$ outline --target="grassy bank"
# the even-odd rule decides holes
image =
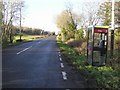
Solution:
[[[48,37],[44,35],[40,36],[41,35],[23,35],[22,37],[22,41],[18,41],[20,38],[20,36],[16,35],[18,36],[14,36],[14,38],[13,43],[8,43],[3,45],[2,47],[5,48],[7,47],[16,45],[27,42],[38,39]]]
[[[91,79],[92,80],[96,81],[96,86],[99,88],[107,88],[116,89],[120,88],[120,79],[119,74],[120,76],[120,71],[116,69],[114,69],[110,66],[97,67],[88,65],[86,62],[86,56],[84,54],[80,54],[72,47],[71,47],[68,45],[60,41],[57,41],[58,46],[60,49],[63,55],[63,58],[73,65],[78,70],[83,74],[86,81],[89,81],[89,83],[92,83]]]
[[[22,40],[27,41],[36,40],[37,39],[44,38],[46,36],[34,35],[23,35],[22,38]],[[19,36],[15,36],[14,38],[14,42],[16,42],[16,40],[17,40],[21,37]]]

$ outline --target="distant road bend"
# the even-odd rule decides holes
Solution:
[[[84,82],[82,79],[78,80],[78,78],[76,75],[76,74],[71,68],[63,59],[59,50],[56,43],[55,36],[52,36],[50,37],[25,43],[15,46],[8,48],[3,50],[2,55],[2,84],[3,88],[83,88],[85,87]]]

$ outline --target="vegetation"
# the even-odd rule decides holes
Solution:
[[[83,28],[80,29],[75,31],[75,40],[82,40],[83,37],[84,39],[84,33]]]
[[[98,15],[103,21],[103,25],[109,26],[111,21],[111,13],[112,9],[111,11],[112,5],[112,3],[108,0],[108,1],[101,3],[98,13]]]
[[[120,88],[120,77],[119,79],[120,71],[120,28],[116,28],[115,33],[114,54],[112,58],[111,58],[108,50],[108,54],[108,57],[106,66],[100,67],[95,67],[87,64],[86,59],[86,47],[87,43],[86,34],[87,27],[90,25],[96,25],[99,21],[102,22],[102,25],[110,25],[111,21],[111,4],[110,0],[108,0],[100,4],[98,9],[91,7],[95,5],[93,4],[89,4],[90,7],[86,8],[85,12],[88,14],[86,16],[83,12],[79,15],[72,10],[71,7],[69,7],[58,15],[57,18],[56,22],[58,27],[61,31],[59,33],[57,37],[57,42],[60,49],[65,59],[73,65],[81,72],[82,72],[89,75],[85,75],[85,80],[87,81],[92,79],[96,81],[97,83],[97,87],[100,88],[110,88],[115,89]],[[48,35],[55,35],[55,32],[48,32],[41,29],[36,28],[22,27],[20,27],[13,24],[17,22],[21,26],[24,8],[25,7],[24,2],[25,1],[13,0],[3,0],[5,1],[0,0],[0,37],[0,44],[2,40],[3,47],[5,47],[10,44],[15,45],[23,42],[17,42],[20,40],[20,36],[22,36],[22,41],[24,42],[29,41],[40,38],[42,38]],[[120,23],[120,2],[116,2],[118,3],[115,3],[115,24]],[[108,43],[110,44],[110,39]],[[108,49],[109,50],[110,47],[109,45]]]
[[[15,1],[11,0],[1,1],[3,0],[0,1],[1,5],[1,11],[2,9],[1,17],[2,15],[1,19],[2,21],[1,22],[2,36],[1,34],[2,38],[2,44],[5,45],[9,43],[9,42],[12,43],[14,38],[14,35],[13,30],[14,26],[13,23],[15,23],[19,21],[19,18],[21,18],[19,14],[20,14],[23,12],[19,13],[20,8],[22,10],[24,6],[24,1]]]
[[[57,25],[61,30],[61,37],[62,41],[66,41],[70,39],[71,38],[75,38],[75,31],[78,29],[76,28],[79,21],[79,18],[77,14],[73,13],[71,9],[69,7],[68,9],[64,11],[58,16],[57,21]]]
[[[86,61],[86,56],[85,54],[81,54],[72,47],[60,41],[57,41],[57,43],[65,59],[66,60],[73,65],[74,65],[74,67],[82,73],[80,74],[83,74],[86,81],[93,80],[96,81],[97,85],[96,83],[97,88],[108,88],[115,89],[120,88],[119,83],[120,85],[120,79],[119,77],[120,71],[119,69],[115,69],[112,67],[108,65],[107,66],[99,67],[92,66],[87,64]],[[91,84],[92,81],[90,81]]]
[[[99,9],[97,13],[97,14],[99,17],[99,19],[100,17],[103,22],[103,25],[109,26],[111,23],[111,17],[112,11],[111,7],[112,9],[112,4],[111,0],[106,0],[106,1],[100,4]],[[120,11],[119,13],[119,8],[120,2],[115,2],[115,13],[114,11],[115,15],[115,24],[118,24],[118,19],[120,18],[119,15]]]
[[[86,81],[93,80],[97,82],[97,85],[95,85],[99,88],[103,88],[103,90],[106,88],[116,89],[120,88],[120,80],[119,76],[120,72],[120,28],[118,28],[115,30],[115,34],[114,53],[113,57],[111,57],[109,52],[110,48],[110,40],[109,38],[108,53],[107,62],[105,66],[102,66],[100,67],[88,65],[88,64],[86,61],[86,48],[87,44],[86,33],[86,28],[90,25],[93,25],[98,23],[98,21],[102,21],[102,25],[110,25],[111,21],[111,4],[110,0],[104,1],[106,2],[101,3],[98,9],[95,9],[98,11],[91,11],[91,13],[88,13],[90,17],[88,19],[83,17],[78,20],[79,22],[76,24],[72,24],[72,21],[76,22],[76,19],[74,18],[75,12],[73,16],[73,11],[71,10],[66,14],[66,11],[65,11],[58,16],[58,19],[57,19],[59,23],[57,23],[58,26],[61,30],[58,35],[56,39],[59,47],[66,61],[67,61],[73,65],[78,70],[84,74]],[[120,2],[116,3],[115,4],[115,24],[119,23],[120,19],[119,14],[120,9],[119,11]],[[85,24],[84,24],[87,20],[88,24],[88,25]],[[71,17],[68,15],[71,15],[72,19],[68,19]],[[73,26],[76,28],[71,28],[71,26]],[[77,27],[74,26],[79,26],[79,28]],[[69,14],[69,12],[70,12],[72,13]],[[63,39],[64,37],[64,41]],[[110,36],[109,37],[110,39]]]
[[[8,46],[9,45],[14,45],[29,41],[40,38],[46,37],[48,35],[53,35],[53,32],[48,32],[41,29],[36,28],[22,27],[22,29],[21,34],[19,28],[18,26],[12,26],[11,30],[12,28],[12,43],[8,37],[7,41],[1,40],[5,42],[2,43],[2,46],[3,48]],[[23,37],[21,38],[22,40],[21,42],[20,40],[20,35]]]
[[[25,41],[29,41],[38,39],[46,37],[45,35],[41,36],[43,35],[39,36],[41,35],[23,35],[22,40]],[[17,36],[19,35],[15,36],[13,44],[17,42],[18,39],[19,41],[19,36]]]
[[[42,30],[43,29],[35,28],[23,27],[21,26],[24,15],[23,17],[24,10],[25,4],[26,3],[22,0],[0,0],[0,8],[1,6],[0,11],[0,37],[1,35],[0,40],[1,38],[0,43],[2,42],[2,46],[3,48],[8,46],[9,45],[15,45],[20,43],[25,42],[29,40],[33,40],[39,38],[44,37],[48,35],[55,35],[55,33],[54,32],[50,32]],[[14,23],[18,23],[18,25],[16,24]]]

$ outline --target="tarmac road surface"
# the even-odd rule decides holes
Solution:
[[[56,36],[52,36],[50,37],[25,43],[15,46],[7,48],[2,51],[2,87],[5,88],[69,88],[85,88],[85,84],[81,77],[76,74],[68,64],[64,61],[58,48],[56,42]]]

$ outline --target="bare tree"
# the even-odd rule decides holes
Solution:
[[[0,45],[2,42],[2,29],[1,26],[2,28],[2,24],[3,16],[2,11],[3,5],[1,0],[0,3]]]
[[[97,2],[84,2],[83,4],[84,6],[82,8],[82,24],[83,26],[94,25],[98,24],[99,18],[97,16],[98,9],[99,3]]]
[[[20,0],[18,1],[19,0],[14,1],[16,0],[6,0],[4,1],[3,2],[3,41],[8,42],[6,41],[10,41],[12,44],[13,38],[14,36],[12,32],[13,22],[17,21],[20,17],[21,19],[21,16],[19,16],[19,12],[20,8],[23,8],[24,2]]]
[[[19,4],[18,7],[19,16],[18,14],[19,19],[18,20],[19,24],[19,28],[20,32],[19,33],[20,37],[20,41],[22,41],[22,23],[23,15],[23,11],[25,4],[24,6],[24,1],[21,1],[17,4]]]
[[[83,4],[81,16],[81,25],[84,29],[84,33],[86,37],[86,30],[89,25],[94,25],[98,24],[100,19],[97,15],[98,10],[99,2],[83,2]]]

